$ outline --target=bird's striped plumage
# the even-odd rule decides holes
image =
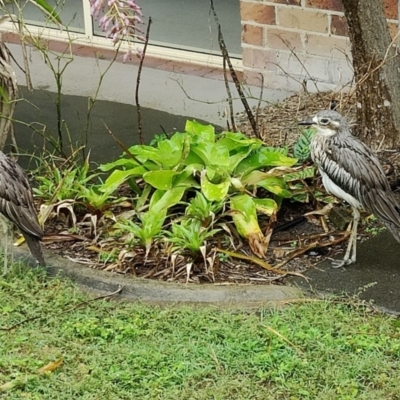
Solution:
[[[43,236],[43,231],[38,221],[36,211],[34,207],[33,197],[30,185],[25,173],[19,165],[0,151],[0,212],[17,226],[23,235],[33,255],[41,266],[45,266],[45,263],[40,243]]]
[[[375,215],[392,233],[396,240],[400,242],[400,208],[381,165],[376,155],[361,141],[352,135],[346,119],[336,112],[327,110],[320,112],[314,117],[301,123],[315,126],[317,131],[310,144],[311,155],[321,174],[325,188],[335,196],[348,202],[353,207],[354,213],[358,213],[357,209],[362,208]]]

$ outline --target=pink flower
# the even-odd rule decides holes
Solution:
[[[121,40],[127,40],[129,44],[128,52],[124,55],[123,60],[125,63],[129,58],[130,60],[133,53],[131,49],[131,40],[138,40],[145,41],[144,37],[137,34],[143,34],[143,31],[137,26],[143,24],[141,8],[136,4],[136,0],[107,0],[108,9],[105,10],[105,0],[89,0],[91,7],[91,14],[97,20],[101,14],[103,14],[99,21],[99,25],[104,33],[106,31],[106,37],[110,38],[115,45]],[[138,57],[141,57],[141,53],[137,51]]]

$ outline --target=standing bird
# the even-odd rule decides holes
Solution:
[[[362,208],[371,213],[390,230],[395,239],[400,243],[400,208],[390,186],[382,167],[379,162],[377,156],[361,141],[351,134],[348,123],[345,118],[335,111],[320,111],[312,118],[299,122],[299,125],[310,125],[315,126],[317,131],[311,141],[310,146],[311,157],[318,168],[322,177],[322,181],[327,191],[350,204],[353,210],[353,225],[346,253],[342,261],[334,261],[333,266],[337,268],[356,262],[356,252],[357,230],[360,214],[359,209]]]
[[[32,254],[40,266],[45,266],[45,263],[40,242],[43,236],[43,230],[39,224],[36,212],[34,206],[32,191],[26,175],[22,168],[14,161],[0,151],[0,213],[17,226],[21,231],[25,239]],[[7,255],[5,254],[5,260],[4,269],[7,270]],[[7,236],[8,230],[7,229],[6,236],[7,242],[11,239]],[[5,253],[8,249],[8,242],[5,246]]]

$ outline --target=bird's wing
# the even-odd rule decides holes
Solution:
[[[43,236],[43,232],[38,222],[33,200],[31,188],[28,180],[22,168],[15,162],[1,153],[0,156],[0,211],[24,232],[40,238]]]
[[[329,177],[334,183],[359,201],[366,210],[373,213],[377,218],[387,223],[392,222],[400,229],[400,209],[394,196],[382,167],[373,152],[362,142],[358,139],[350,135],[348,136],[337,136],[330,138],[325,148],[324,155],[320,162],[319,166]]]

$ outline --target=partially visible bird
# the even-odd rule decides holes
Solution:
[[[43,236],[43,231],[38,221],[37,215],[34,206],[32,191],[26,175],[23,169],[13,160],[0,151],[0,212],[4,216],[18,227],[23,235],[32,254],[40,266],[46,266],[40,242]],[[7,267],[7,258],[5,254],[5,271]],[[5,246],[5,253],[7,250],[7,243]],[[7,237],[6,239],[11,240]]]
[[[313,137],[310,144],[311,157],[319,169],[325,189],[332,194],[350,204],[353,210],[353,225],[347,249],[343,260],[333,262],[335,268],[351,264],[356,262],[356,252],[357,230],[360,214],[359,209],[362,208],[371,213],[390,230],[395,239],[400,243],[400,208],[377,156],[361,141],[352,135],[348,124],[345,118],[335,111],[327,110],[319,112],[312,118],[299,122],[300,125],[313,125],[317,131]]]

